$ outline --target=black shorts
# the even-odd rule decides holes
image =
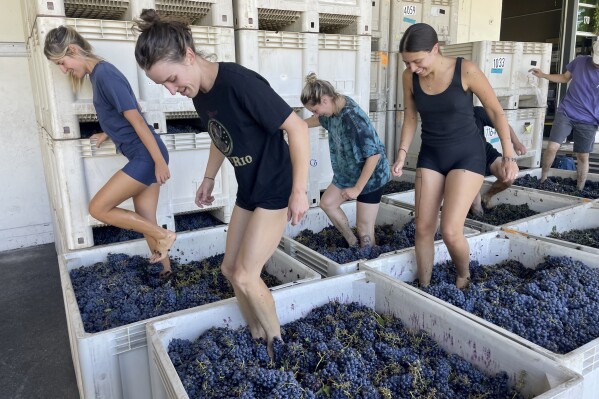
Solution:
[[[236,205],[245,210],[252,211],[252,212],[257,208],[261,208],[271,210],[278,210],[283,209],[288,207],[289,197],[283,198],[270,198],[258,201],[252,201],[244,200],[238,193],[236,200]]]
[[[384,190],[384,186],[376,190],[365,194],[361,194],[357,197],[356,201],[364,203],[372,204],[376,204],[380,203]]]
[[[485,175],[488,176],[492,175],[490,168],[493,162],[498,158],[502,157],[502,154],[495,149],[492,145],[485,141],[486,161],[486,168]]]
[[[486,165],[484,142],[481,136],[476,136],[478,138],[457,144],[444,146],[430,146],[423,143],[421,147],[417,162],[417,168],[425,168],[433,170],[445,176],[452,170],[460,169],[464,169],[484,176]]]

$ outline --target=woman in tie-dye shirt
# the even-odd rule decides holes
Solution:
[[[320,206],[351,246],[357,245],[359,241],[361,247],[375,244],[374,226],[384,187],[391,177],[389,164],[385,155],[385,148],[367,115],[352,98],[337,93],[330,82],[318,79],[313,73],[306,77],[306,84],[301,95],[301,100],[304,105],[314,115],[306,120],[310,128],[321,126],[328,130],[330,156],[334,176],[332,182],[321,197]],[[349,224],[347,217],[340,206],[344,201],[357,199],[356,225],[359,238],[355,236]]]

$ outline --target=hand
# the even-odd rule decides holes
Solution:
[[[513,145],[515,151],[517,155],[522,155],[526,154],[527,150],[525,146],[521,143],[519,143]]]
[[[518,166],[516,162],[511,160],[507,160],[506,158],[502,158],[501,171],[504,183],[511,184],[516,178],[519,170]]]
[[[157,182],[161,185],[166,183],[166,182],[170,177],[170,172],[167,163],[163,161],[161,162],[156,163],[155,168],[155,174]]]
[[[393,164],[391,172],[394,177],[398,177],[402,175],[403,171],[402,171],[405,161],[406,160],[400,159],[399,159]]]
[[[350,187],[352,188],[343,189],[341,192],[341,196],[346,200],[355,200],[360,194],[362,190],[360,190],[355,187]]]
[[[295,226],[299,223],[309,208],[308,199],[306,193],[292,192],[289,200],[288,209],[288,213],[287,217],[288,221],[291,221],[291,224]]]
[[[530,68],[528,72],[533,73],[531,74],[539,78],[543,78],[545,74],[538,68]]]
[[[90,136],[90,140],[92,141],[96,141],[96,148],[100,148],[101,144],[108,139],[108,135],[106,133],[102,132],[103,133],[96,133]]]
[[[204,178],[196,193],[195,203],[199,208],[203,208],[205,206],[210,206],[214,202],[215,198],[211,194],[213,190],[215,184],[213,180],[206,178]]]

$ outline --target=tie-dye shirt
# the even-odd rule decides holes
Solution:
[[[381,155],[374,171],[361,194],[367,194],[384,186],[391,178],[390,167],[385,154],[385,148],[367,115],[352,98],[345,96],[346,104],[338,115],[334,115],[330,117],[320,116],[318,121],[328,132],[330,156],[334,175],[332,183],[337,187],[342,189],[354,187],[360,176],[367,158],[377,154]]]

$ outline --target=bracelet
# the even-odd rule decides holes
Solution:
[[[398,151],[398,152],[403,150],[407,155],[407,151],[403,148],[400,147]]]
[[[501,159],[502,157],[502,161],[511,161],[516,162],[517,160],[517,158],[503,157],[502,155]]]
[[[213,181],[215,181],[215,179],[207,176],[204,176],[205,179],[209,179]]]

